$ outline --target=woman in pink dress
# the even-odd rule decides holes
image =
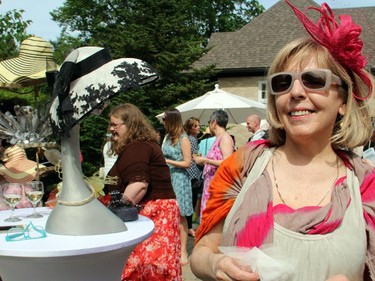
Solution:
[[[210,183],[222,161],[231,155],[234,151],[234,143],[232,138],[230,134],[226,132],[226,127],[228,123],[228,116],[225,111],[220,109],[212,113],[209,122],[209,128],[212,133],[216,138],[210,150],[205,157],[195,156],[194,157],[195,162],[198,164],[204,165],[204,169],[203,173],[204,177],[204,185],[201,199],[201,203],[200,218],[202,213],[206,206],[206,203],[210,195],[208,188]]]

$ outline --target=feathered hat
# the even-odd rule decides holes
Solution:
[[[20,144],[25,145],[40,144],[46,142],[48,138],[52,132],[49,122],[49,115],[42,110],[34,109],[30,106],[23,106],[15,105],[14,108],[15,115],[8,111],[4,113],[0,112],[0,138],[6,140],[12,144]]]
[[[373,87],[371,79],[364,70],[367,63],[366,59],[362,54],[363,42],[360,38],[362,30],[361,26],[352,21],[351,16],[344,14],[338,16],[340,23],[336,21],[335,16],[328,4],[323,3],[320,8],[312,6],[307,8],[307,10],[314,10],[320,13],[320,17],[316,23],[309,19],[306,15],[287,0],[284,1],[290,6],[297,17],[314,40],[321,45],[327,48],[333,57],[348,71],[350,76],[352,71],[359,77],[368,88],[367,96],[361,97],[354,88],[353,95],[356,100],[366,100],[371,96]]]

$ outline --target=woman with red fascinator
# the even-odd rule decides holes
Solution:
[[[333,13],[326,3],[320,8],[312,8],[322,13],[317,25],[286,0],[312,37],[299,39],[287,44],[276,56],[268,74],[268,112],[267,120],[271,126],[269,140],[248,143],[221,164],[210,186],[210,196],[199,228],[196,233],[196,242],[191,259],[191,267],[194,274],[202,280],[257,280],[320,281],[375,280],[375,171],[373,166],[353,153],[353,149],[368,142],[372,135],[371,118],[373,112],[370,103],[373,98],[373,77],[364,69],[366,62],[361,53],[363,44],[359,37],[362,29],[347,15],[340,16],[340,24],[336,22]]]

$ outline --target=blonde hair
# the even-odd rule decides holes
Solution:
[[[351,149],[363,145],[368,142],[372,134],[371,116],[374,114],[374,95],[373,91],[367,101],[356,100],[353,94],[353,89],[356,89],[356,95],[362,97],[367,95],[369,90],[360,78],[351,71],[350,74],[346,71],[344,67],[335,60],[326,48],[322,46],[311,38],[301,38],[291,42],[279,51],[274,60],[269,70],[268,75],[284,71],[289,66],[297,62],[302,70],[309,62],[314,61],[318,67],[329,69],[335,74],[341,78],[345,85],[338,88],[338,92],[343,101],[346,106],[346,114],[343,116],[338,115],[336,124],[332,133],[331,142],[333,148],[346,148]],[[285,143],[286,136],[282,124],[278,118],[275,101],[275,96],[271,94],[268,86],[267,95],[267,120],[271,127],[269,138],[272,144],[279,146]],[[372,81],[374,81],[372,75],[366,72]]]

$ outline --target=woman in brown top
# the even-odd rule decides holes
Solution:
[[[127,103],[114,108],[110,113],[110,121],[109,128],[111,132],[112,151],[118,155],[118,159],[110,171],[109,176],[118,178],[117,186],[108,186],[108,191],[118,190],[123,194],[122,199],[141,206],[140,214],[153,220],[155,226],[154,233],[147,239],[137,246],[130,256],[123,271],[122,280],[182,280],[182,270],[179,261],[181,254],[181,248],[179,224],[179,209],[172,186],[169,170],[159,144],[157,134],[142,112],[134,105]]]

